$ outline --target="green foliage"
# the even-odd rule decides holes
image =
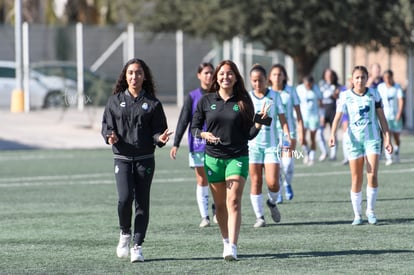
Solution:
[[[173,0],[169,1],[153,0],[154,7],[152,11],[146,15],[142,25],[144,29],[156,32],[174,31],[180,29],[187,33],[201,37],[213,36],[220,41],[227,40],[239,34],[243,35],[248,40],[261,42],[267,50],[281,50],[293,58],[297,66],[299,75],[309,73],[321,54],[338,44],[361,45],[375,50],[382,46],[394,51],[405,52],[413,43],[410,39],[411,30],[414,29],[413,18],[414,4],[408,0],[379,1],[375,0],[349,0],[345,1],[325,0],[313,0],[309,1],[295,0],[276,1],[272,0],[239,0],[236,5],[233,1],[218,1]]]

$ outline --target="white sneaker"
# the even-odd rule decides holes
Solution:
[[[131,238],[131,234],[122,234],[122,232],[120,232],[120,237],[118,245],[116,251],[117,255],[119,258],[128,257],[129,253],[130,244]]]
[[[327,154],[321,154],[319,158],[319,161],[323,161],[327,158]]]
[[[255,224],[252,226],[255,228],[264,227],[266,226],[266,222],[265,222],[264,218],[257,218]]]
[[[229,261],[237,261],[237,246],[234,244],[229,244],[224,246],[224,250],[223,254],[224,260]]]
[[[213,217],[213,222],[216,224],[218,224],[217,216],[215,214]]]
[[[210,220],[207,218],[203,218],[199,226],[200,228],[209,227],[210,225]]]
[[[229,240],[224,240],[223,238],[223,258],[227,255],[230,245],[228,241]]]
[[[393,162],[392,159],[387,159],[385,163],[386,166],[388,166],[392,165]]]
[[[133,245],[135,246],[130,250],[131,256],[131,262],[144,262],[144,257],[142,253],[142,247],[137,245]]]

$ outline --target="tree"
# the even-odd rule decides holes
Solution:
[[[155,32],[175,31],[180,29],[192,35],[202,37],[213,36],[220,42],[230,39],[237,35],[241,35],[247,40],[261,42],[267,50],[280,50],[292,57],[295,63],[299,79],[310,72],[322,54],[338,44],[361,45],[374,50],[382,46],[394,51],[405,51],[412,46],[411,31],[414,27],[413,21],[414,5],[411,0],[391,0],[387,1],[367,0],[304,0],[240,0],[236,2],[229,0],[211,0],[207,1],[193,0],[153,0],[152,11],[144,15],[143,28]]]

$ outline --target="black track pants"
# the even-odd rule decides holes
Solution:
[[[117,159],[114,160],[115,170],[115,176],[118,194],[118,212],[120,228],[125,233],[131,231],[131,220],[133,212],[132,207],[133,201],[135,201],[135,211],[134,228],[133,232],[134,236],[134,244],[141,245],[144,241],[149,221],[150,191],[152,181],[154,173],[155,163],[154,158],[147,159],[136,161],[128,161]]]

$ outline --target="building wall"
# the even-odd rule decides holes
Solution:
[[[403,54],[394,53],[390,55],[385,49],[381,49],[380,51],[376,52],[369,52],[364,48],[360,47],[356,47],[353,52],[354,52],[352,59],[354,66],[358,65],[362,65],[366,66],[369,70],[371,65],[374,63],[380,64],[382,71],[390,69],[394,72],[394,80],[398,83],[406,90],[408,84],[407,69],[407,55]]]

